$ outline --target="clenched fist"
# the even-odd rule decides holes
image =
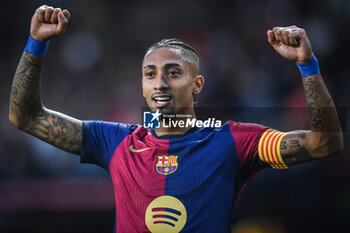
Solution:
[[[32,18],[31,23],[30,33],[32,37],[36,40],[41,41],[46,41],[55,36],[61,35],[65,32],[68,22],[70,18],[70,14],[68,10],[63,10],[63,11],[59,8],[54,8],[49,6],[43,5],[37,9]]]
[[[293,26],[287,27],[276,27],[272,30],[268,30],[267,33],[268,41],[277,52],[285,58],[296,63],[303,64],[309,62],[313,58],[313,54],[310,42],[308,38],[304,29]]]

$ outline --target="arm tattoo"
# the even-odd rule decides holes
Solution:
[[[40,100],[40,74],[42,59],[41,57],[37,57],[30,54],[24,52],[17,68],[14,78],[11,91],[10,106],[10,116],[14,117],[17,121],[16,124],[21,128],[28,123],[28,117],[33,115],[38,109],[41,105]]]
[[[304,86],[308,107],[308,111],[309,117],[311,121],[311,125],[313,129],[320,129],[320,125],[322,124],[322,119],[323,117],[321,113],[321,109],[319,103],[319,87],[320,87],[318,82],[309,77],[305,77],[304,80]]]
[[[37,118],[34,123],[32,127],[28,129],[28,132],[44,141],[49,143],[61,149],[72,153],[79,154],[81,150],[82,136],[82,127],[81,122],[68,116],[49,110],[39,111]]]
[[[79,154],[81,149],[82,139],[82,123],[78,120],[57,112],[46,109],[41,103],[40,88],[40,76],[41,66],[43,58],[35,56],[29,53],[24,52],[16,71],[11,90],[10,111],[10,117],[17,127],[61,149],[72,153]]]
[[[297,164],[313,160],[313,158],[308,151],[304,146],[301,146],[300,140],[301,140],[305,139],[306,133],[307,132],[299,131],[301,132],[296,131],[285,135],[282,140],[280,145],[281,155],[286,165],[290,165]]]
[[[288,165],[296,164],[316,159],[325,158],[342,150],[343,146],[343,138],[342,131],[336,109],[332,99],[324,83],[320,74],[302,78],[307,102],[309,119],[311,124],[311,132],[307,131],[295,131],[285,134],[281,141],[280,148],[281,155],[284,161]]]

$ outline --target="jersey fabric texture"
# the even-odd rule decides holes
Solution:
[[[232,213],[240,193],[246,182],[258,171],[269,166],[258,158],[258,145],[260,137],[269,128],[262,125],[229,121],[219,128],[193,128],[182,135],[167,135],[158,137],[152,130],[137,126],[119,123],[111,123],[99,121],[83,121],[83,143],[81,157],[81,163],[94,163],[106,169],[110,174],[114,189],[116,208],[116,222],[114,231],[118,233],[149,232],[168,232],[230,232]]]

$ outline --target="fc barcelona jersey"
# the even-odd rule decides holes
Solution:
[[[230,232],[231,217],[236,202],[244,184],[258,171],[268,166],[258,158],[258,145],[260,137],[268,128],[261,125],[229,121],[219,128],[193,128],[182,135],[174,135],[156,136],[152,130],[137,126],[127,124],[90,121],[84,121],[83,126],[83,144],[81,156],[81,163],[94,163],[106,169],[111,177],[114,189],[116,209],[116,222],[115,233],[163,232],[175,233],[180,232]]]

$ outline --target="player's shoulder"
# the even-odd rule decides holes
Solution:
[[[120,134],[120,133],[129,134],[130,134],[135,131],[138,127],[138,125],[129,124],[116,122],[107,121],[99,120],[90,120],[88,121],[83,121],[83,128],[85,132],[89,131],[96,132],[102,132],[100,133],[107,132],[112,132]]]
[[[123,123],[115,122],[100,120],[84,120],[82,124],[88,127],[94,127],[113,128],[117,128],[121,127],[124,128],[128,128],[132,125],[131,124],[127,124]]]
[[[237,132],[246,133],[263,132],[270,128],[270,127],[255,123],[240,122],[236,122],[236,121],[231,120],[225,123],[228,124],[229,129],[230,127],[231,132]]]

